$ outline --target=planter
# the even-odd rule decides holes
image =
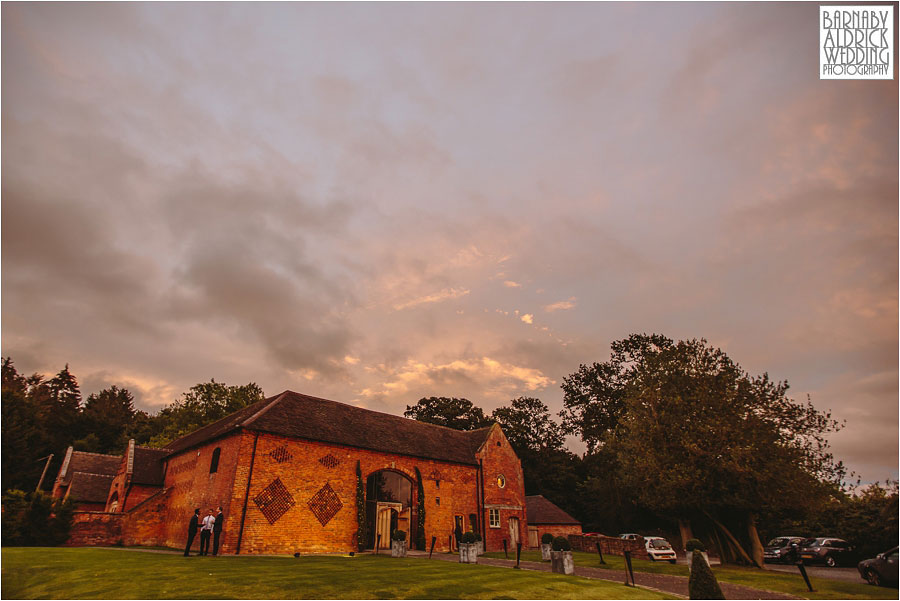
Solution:
[[[573,556],[571,551],[550,551],[551,567],[551,571],[555,573],[566,574],[574,574],[574,563]]]
[[[477,543],[459,543],[459,563],[465,563],[476,564],[478,555],[477,551],[478,547]]]
[[[477,549],[476,551],[477,555],[481,555],[484,554],[484,542],[483,540],[475,543]]]
[[[541,555],[542,561],[551,561],[551,544],[540,544]]]
[[[391,540],[391,557],[406,557],[407,555],[408,544],[407,541]]]

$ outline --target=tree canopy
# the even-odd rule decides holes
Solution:
[[[488,426],[493,423],[486,418],[482,409],[473,405],[468,399],[451,397],[426,397],[421,399],[413,406],[408,406],[404,412],[404,416],[415,420],[443,426],[459,430],[473,430]]]

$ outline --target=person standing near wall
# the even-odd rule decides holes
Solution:
[[[213,532],[213,556],[217,556],[220,542],[220,537],[222,532],[224,521],[223,507],[219,506],[214,519]]]
[[[203,520],[200,535],[201,535],[200,544],[200,555],[208,555],[212,531],[214,527],[215,519],[212,509],[208,509],[208,515],[203,518]]]
[[[189,556],[190,550],[198,529],[199,527],[199,517],[200,509],[196,508],[190,520],[189,525],[187,544],[184,553],[185,557]]]

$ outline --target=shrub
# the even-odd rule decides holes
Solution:
[[[464,532],[461,538],[461,542],[465,544],[472,544],[476,542],[476,536],[474,532]]]
[[[700,540],[695,538],[691,538],[686,541],[685,546],[685,550],[689,552],[696,551],[704,552],[707,550],[704,544]]]
[[[541,538],[541,543],[544,544],[552,544],[554,538],[552,534],[550,533],[544,533]]]
[[[480,533],[474,532],[475,536],[476,542],[480,542],[482,541],[482,537]]]
[[[11,490],[2,496],[2,545],[7,546],[56,546],[64,543],[69,537],[73,521],[74,504],[71,499],[54,499],[42,491],[26,493],[20,490]]]
[[[391,539],[398,541],[405,541],[407,533],[405,531],[398,529],[394,529],[391,534]]]
[[[552,545],[552,550],[557,551],[571,551],[571,546],[567,538],[562,536],[558,536],[553,538]]]
[[[689,599],[725,599],[721,589],[712,571],[699,550],[692,551],[691,567],[691,571],[689,579]]]

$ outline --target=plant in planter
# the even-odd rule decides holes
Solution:
[[[459,544],[459,549],[460,563],[477,563],[477,552],[476,535],[472,532],[465,532],[460,539]]]
[[[550,553],[553,540],[553,535],[549,533],[544,533],[541,538],[541,545],[540,545],[542,561],[550,561],[551,557]]]
[[[391,557],[406,557],[407,555],[408,544],[406,540],[406,532],[398,529],[391,532]]]
[[[570,544],[567,538],[559,536],[554,538],[551,544],[551,569],[553,573],[570,574],[574,574],[574,562]]]
[[[692,553],[690,564],[691,568],[689,579],[689,599],[725,599],[722,591],[707,561],[703,556],[701,551],[694,549]]]
[[[699,539],[691,538],[686,541],[685,548],[688,554],[688,559],[689,573],[693,568],[692,554],[695,551],[699,552],[706,563],[707,567],[709,566],[709,560],[707,550],[704,544]]]

